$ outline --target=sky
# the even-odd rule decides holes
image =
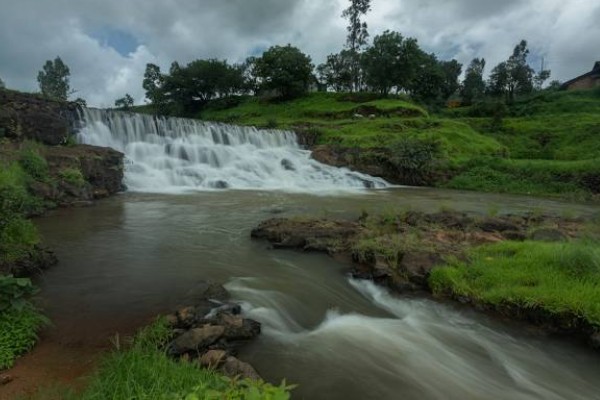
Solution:
[[[70,67],[72,98],[81,97],[94,106],[112,106],[115,99],[131,93],[137,104],[144,103],[143,76],[146,63],[155,63],[166,71],[173,60],[184,63],[201,58],[216,58],[239,62],[251,55],[259,55],[270,46],[292,44],[311,56],[315,65],[323,62],[327,54],[340,51],[345,43],[346,21],[340,17],[349,0],[0,0],[0,77],[9,88],[27,91],[38,91],[37,74],[46,60],[59,56]],[[591,70],[594,62],[600,59],[600,0],[372,0],[372,9],[365,19],[372,37],[388,29],[416,38],[426,51],[436,53],[441,60],[455,58],[466,66],[473,57],[485,57],[489,70],[510,55],[515,45],[523,38],[529,42],[532,66],[538,71],[543,58],[554,79],[564,81]]]

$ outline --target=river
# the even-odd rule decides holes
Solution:
[[[42,290],[43,306],[60,334],[46,340],[56,342],[57,349],[77,354],[78,349],[108,341],[116,331],[127,331],[151,315],[167,312],[192,300],[195,284],[207,278],[224,284],[236,301],[242,302],[246,314],[264,324],[260,338],[242,351],[241,358],[251,362],[267,381],[295,383],[294,399],[600,399],[600,355],[567,341],[548,338],[533,329],[482,315],[471,310],[427,299],[395,296],[368,282],[354,281],[345,274],[346,266],[324,255],[269,249],[267,243],[250,240],[250,230],[262,220],[275,216],[313,215],[337,218],[356,217],[363,211],[371,213],[406,209],[435,211],[445,207],[474,213],[499,212],[539,212],[588,216],[600,212],[600,207],[512,196],[425,189],[401,188],[367,192],[320,195],[295,194],[276,191],[225,190],[174,195],[127,193],[100,202],[94,207],[55,211],[36,221],[48,245],[56,250],[60,264],[37,279]],[[35,363],[35,353],[28,362]]]

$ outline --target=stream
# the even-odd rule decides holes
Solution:
[[[348,267],[324,255],[269,249],[267,243],[250,240],[250,230],[262,220],[276,216],[309,215],[336,218],[355,218],[363,211],[371,213],[408,209],[430,211],[446,208],[485,214],[491,209],[500,213],[540,212],[588,216],[600,212],[598,206],[512,196],[428,189],[400,188],[357,193],[330,194],[326,196],[267,191],[236,190],[200,192],[176,195],[127,193],[100,202],[94,207],[54,211],[36,221],[48,246],[54,248],[61,263],[36,280],[42,291],[44,308],[58,333],[45,341],[56,342],[57,349],[76,354],[82,348],[105,342],[156,314],[168,312],[193,300],[195,283],[207,279],[223,283],[248,316],[263,323],[263,334],[242,351],[241,358],[253,364],[265,379],[277,383],[283,379],[296,385],[294,399],[600,399],[600,356],[581,346],[543,336],[533,328],[491,318],[463,307],[422,298],[397,297],[368,282],[349,279],[344,270]],[[75,357],[62,363],[83,361]],[[35,351],[28,362],[36,363]]]

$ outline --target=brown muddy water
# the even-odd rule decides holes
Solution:
[[[357,194],[304,195],[275,192],[225,191],[178,195],[125,194],[101,202],[90,208],[59,210],[36,221],[48,245],[55,249],[61,263],[36,280],[42,289],[40,302],[55,325],[42,334],[42,341],[33,353],[21,359],[13,372],[14,382],[0,388],[0,398],[7,398],[57,380],[76,386],[81,376],[90,372],[99,352],[110,347],[117,334],[126,335],[158,313],[164,313],[190,301],[196,282],[209,279],[224,283],[249,316],[263,323],[263,335],[242,352],[241,358],[251,362],[268,381],[278,382],[282,379],[298,384],[294,399],[600,399],[600,354],[565,341],[548,338],[531,329],[490,318],[469,310],[424,299],[396,297],[370,283],[351,280],[344,273],[345,266],[324,255],[270,250],[265,242],[250,241],[250,230],[262,220],[275,216],[307,215],[329,217],[357,217],[363,210],[372,213],[407,209],[434,211],[445,208],[481,213],[549,212],[554,214],[591,216],[600,212],[600,207],[513,196],[408,188]]]

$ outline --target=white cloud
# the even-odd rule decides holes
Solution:
[[[142,79],[146,62],[153,62],[166,69],[174,59],[184,63],[197,58],[214,57],[240,62],[254,50],[277,44],[291,43],[311,55],[315,64],[323,61],[327,54],[338,51],[345,42],[345,21],[339,16],[348,3],[344,0],[174,0],[149,3],[145,0],[80,0],[76,2],[65,0],[0,0],[0,75],[9,87],[32,91],[37,90],[36,76],[44,61],[60,55],[71,69],[72,87],[79,91],[74,95],[86,98],[91,105],[108,106],[128,92],[139,102],[143,99]],[[475,57],[485,57],[489,68],[508,57],[516,43],[523,38],[528,40],[533,54],[546,57],[555,78],[565,80],[587,71],[599,57],[597,39],[600,35],[600,4],[595,0],[444,0],[373,0],[373,9],[367,18],[372,36],[387,29],[396,30],[407,36],[415,36],[424,48],[445,58],[455,57],[465,64]],[[103,29],[115,29],[133,36],[140,44],[131,54],[123,55],[90,35]]]

